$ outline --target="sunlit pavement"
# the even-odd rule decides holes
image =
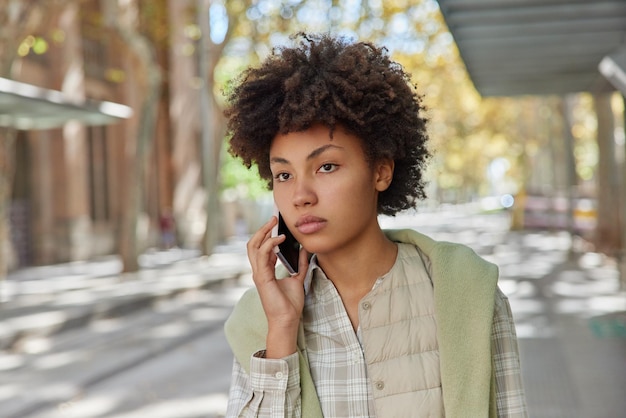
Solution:
[[[617,418],[626,416],[626,294],[620,291],[617,269],[613,262],[593,253],[568,254],[570,240],[567,234],[531,233],[509,234],[507,243],[496,248],[494,258],[501,267],[502,276],[501,287],[509,296],[516,321],[529,406],[533,417]]]
[[[149,306],[159,300],[173,297],[182,292],[202,288],[235,278],[249,271],[247,259],[240,243],[231,246],[223,245],[211,257],[200,257],[196,251],[177,249],[147,253],[140,257],[141,270],[135,273],[121,274],[121,263],[117,257],[108,257],[97,260],[28,268],[15,271],[9,274],[5,283],[0,283],[2,287],[3,301],[0,305],[0,349],[13,349],[24,336],[46,336],[87,324],[95,319],[126,313]]]
[[[245,288],[236,281],[223,282],[220,286],[188,292],[175,298],[159,301],[149,308],[122,316],[94,320],[85,326],[45,338],[30,338],[25,340],[17,353],[0,353],[0,416],[26,418],[84,418],[105,417],[128,418],[210,418],[222,416],[226,406],[232,358],[222,332],[224,321]]]
[[[151,310],[133,311],[113,319],[91,317],[90,325],[58,334],[53,340],[33,338],[13,344],[13,351],[0,351],[0,417],[125,417],[155,417],[188,418],[221,416],[225,408],[231,357],[221,334],[222,323],[236,299],[250,282],[245,280],[205,290],[176,298],[161,298]],[[517,326],[524,378],[531,417],[618,418],[626,416],[626,294],[620,290],[618,274],[612,260],[587,252],[577,240],[572,255],[569,235],[561,232],[508,232],[509,220],[506,214],[476,215],[465,209],[451,208],[445,211],[380,219],[384,228],[413,227],[438,239],[465,243],[501,267],[500,286],[510,299]],[[133,280],[120,280],[109,261],[98,276],[85,267],[76,265],[72,271],[58,267],[53,278],[13,278],[27,287],[9,289],[13,294],[12,300],[0,305],[2,320],[0,332],[6,329],[6,322],[22,320],[22,329],[37,328],[44,334],[54,334],[72,319],[72,308],[97,306],[129,282],[138,281],[139,285],[127,287],[127,299],[152,287],[164,286],[169,294],[184,282],[188,288],[208,281],[210,273],[247,266],[242,242],[237,242],[209,260],[193,258],[193,254],[152,254],[152,264]],[[35,414],[7,414],[8,406],[20,411],[19,399],[27,406],[38,396],[54,407],[52,412],[40,410]],[[16,315],[20,309],[32,312],[39,309],[40,316]],[[116,338],[121,343],[114,350],[102,348]],[[162,257],[180,257],[167,263]]]
[[[230,368],[229,352],[221,331],[225,319],[248,282],[239,279],[250,274],[243,241],[219,246],[211,257],[199,257],[197,253],[178,249],[148,253],[141,257],[142,270],[134,274],[119,274],[121,263],[114,257],[94,261],[25,269],[11,273],[5,287],[6,300],[0,306],[0,418],[42,417],[108,417],[112,416],[163,417],[212,417],[223,413]],[[218,378],[212,375],[217,369],[222,377]]]

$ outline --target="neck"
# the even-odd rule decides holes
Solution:
[[[395,262],[397,255],[397,245],[388,239],[379,227],[378,227],[364,239],[347,248],[328,254],[318,254],[317,259],[320,266],[326,275],[333,283],[342,296],[349,295],[360,298],[370,291],[375,281],[390,270]]]

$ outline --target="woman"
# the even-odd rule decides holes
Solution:
[[[243,296],[226,324],[226,334],[235,356],[227,416],[382,417],[527,417],[515,333],[508,301],[497,288],[498,268],[482,259],[466,246],[435,241],[413,230],[382,231],[378,223],[378,214],[392,215],[413,206],[424,194],[423,169],[428,158],[426,125],[421,102],[402,67],[388,58],[386,50],[367,43],[353,43],[326,35],[299,35],[301,42],[275,51],[259,68],[247,70],[231,94],[227,113],[231,135],[230,150],[267,180],[286,225],[302,245],[298,274],[291,276],[276,268],[275,247],[285,239],[284,235],[273,237],[271,231],[278,221],[275,216],[250,238],[247,248],[255,286]]]

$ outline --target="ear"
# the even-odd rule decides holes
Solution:
[[[375,165],[374,180],[375,178],[375,186],[377,191],[382,192],[386,190],[392,182],[393,178],[394,167],[394,163],[393,159],[389,158],[381,158]]]

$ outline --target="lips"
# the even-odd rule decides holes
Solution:
[[[325,219],[313,216],[304,216],[299,218],[295,225],[298,231],[303,234],[311,234],[316,232],[320,230],[325,227],[327,222]]]

